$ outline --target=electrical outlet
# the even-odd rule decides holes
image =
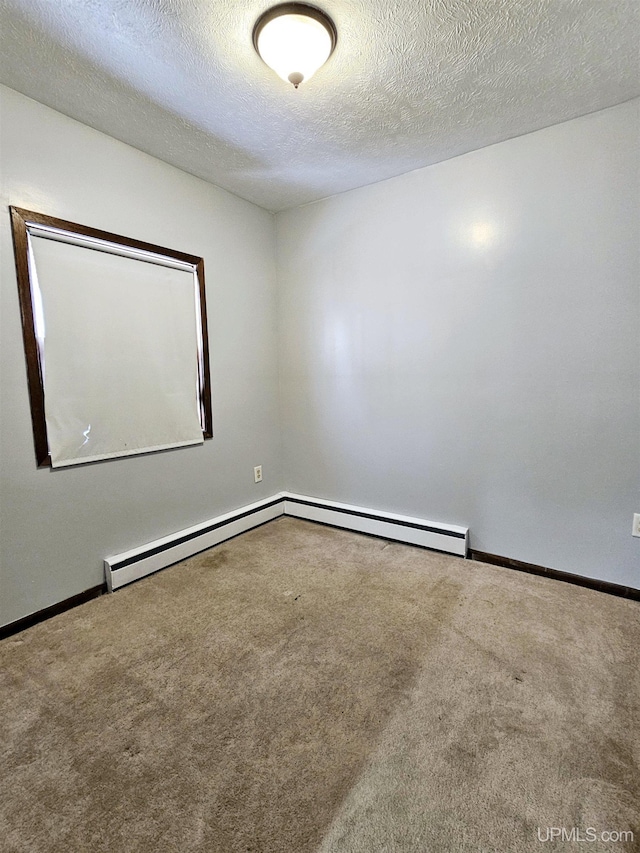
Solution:
[[[258,483],[262,481],[262,466],[260,465],[255,467],[254,468],[254,479],[255,483]]]
[[[635,513],[633,519],[633,524],[632,535],[636,537],[640,537],[640,513]]]

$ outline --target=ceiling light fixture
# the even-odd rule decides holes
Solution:
[[[278,5],[269,9],[261,15],[254,26],[253,35],[253,43],[256,50],[265,63],[270,67],[284,80],[290,82],[297,89],[300,83],[309,79],[327,60],[335,48],[338,33],[333,22],[320,8],[303,3],[292,2]]]

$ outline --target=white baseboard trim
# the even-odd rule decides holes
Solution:
[[[465,557],[468,549],[468,528],[436,522],[320,499],[284,492],[284,514],[350,530]]]
[[[283,514],[283,498],[280,493],[262,501],[243,507],[200,524],[183,530],[135,549],[104,559],[106,581],[109,592],[189,557]]]
[[[189,557],[284,514],[295,517],[460,556],[466,557],[468,549],[468,528],[420,519],[291,493],[283,492],[126,552],[106,558],[104,562],[106,583],[110,592]]]

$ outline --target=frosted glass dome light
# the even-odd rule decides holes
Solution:
[[[256,22],[253,33],[253,42],[256,50],[266,64],[270,67],[284,80],[292,83],[296,90],[301,82],[306,81],[325,63],[333,51],[337,40],[336,28],[330,18],[318,8],[307,4],[294,2],[281,4],[266,11]]]

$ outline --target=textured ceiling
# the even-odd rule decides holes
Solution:
[[[326,66],[297,91],[279,79],[254,53],[251,37],[254,20],[273,3],[263,0],[0,0],[0,81],[49,106],[271,210],[284,209],[422,167],[480,147],[640,96],[640,0],[317,0],[338,25],[338,46]]]

